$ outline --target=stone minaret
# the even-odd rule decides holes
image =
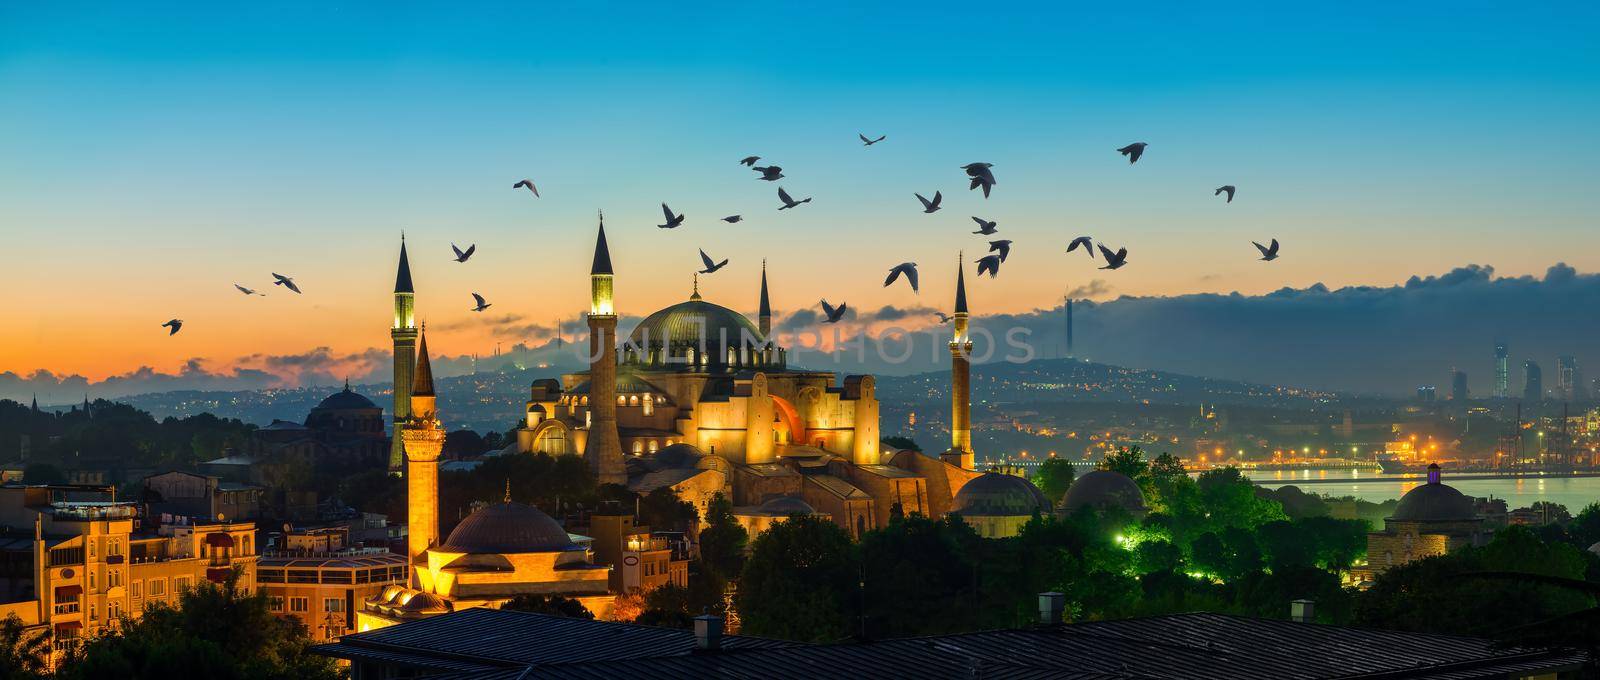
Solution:
[[[764,339],[770,340],[772,314],[769,300],[766,270],[766,262],[764,258],[762,264],[758,320],[759,331]]]
[[[945,454],[945,460],[969,470],[974,468],[974,457],[971,444],[970,413],[970,355],[973,346],[968,331],[969,316],[964,283],[964,263],[958,260],[958,275],[953,318],[954,334],[949,346],[952,358],[951,369],[951,450]]]
[[[393,346],[393,387],[394,399],[392,412],[393,424],[389,471],[398,475],[404,466],[405,454],[399,431],[410,416],[412,375],[415,361],[418,332],[415,320],[414,301],[414,292],[404,238],[403,236],[394,291],[394,314],[391,335]]]
[[[436,397],[424,334],[420,342],[414,380],[409,391],[410,399],[409,417],[399,431],[399,438],[403,443],[406,459],[405,477],[407,485],[408,529],[408,555],[412,565],[412,584],[419,587],[418,572],[426,566],[426,550],[438,543],[439,524],[438,511],[438,481],[439,461],[446,434],[437,417]]]
[[[588,319],[590,335],[590,376],[589,409],[590,419],[584,455],[602,484],[626,484],[627,480],[616,420],[616,337],[617,319],[613,305],[613,271],[604,230],[602,213],[591,272],[591,309]]]

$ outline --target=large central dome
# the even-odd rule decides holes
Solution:
[[[631,332],[629,342],[636,347],[667,347],[704,344],[711,347],[761,346],[765,340],[756,324],[743,315],[730,309],[702,300],[697,295],[689,300],[660,310],[645,318]],[[752,340],[741,343],[744,337]]]

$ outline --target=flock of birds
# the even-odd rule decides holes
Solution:
[[[1097,248],[1105,263],[1101,270],[1118,270],[1128,263],[1128,250],[1123,246],[1114,251],[1088,236],[1078,236],[1068,243],[1066,252],[1071,253],[1080,249],[1093,260]],[[996,277],[1011,251],[1012,241],[1008,239],[988,240],[989,254],[977,259],[977,275]],[[986,200],[997,184],[992,163],[976,162],[960,166],[969,181],[969,191],[981,189]],[[882,285],[887,288],[903,277],[914,293],[919,292],[917,262],[904,262],[891,267]],[[757,180],[771,182],[785,178],[782,167],[774,164],[758,166],[763,158],[753,155],[738,160],[740,164],[759,174]],[[823,313],[823,323],[836,323],[844,318],[849,304],[842,302],[836,306],[823,299],[820,303]],[[664,223],[655,226],[662,229],[676,229],[684,224],[686,215],[674,212],[665,201],[661,205]],[[1144,142],[1135,142],[1116,150],[1131,164],[1139,162],[1149,145]],[[780,185],[777,189],[780,211],[792,209],[811,202],[812,196],[796,200]],[[699,252],[704,268],[697,273],[712,274],[729,265],[729,259],[717,260],[700,248]],[[942,191],[935,191],[931,199],[914,192],[925,214],[937,213],[942,207]],[[1274,237],[1267,246],[1251,241],[1261,254],[1260,261],[1273,261],[1279,257],[1279,241]],[[997,221],[971,216],[980,229],[971,233],[991,237],[999,232]],[[297,294],[303,293],[290,277],[272,272],[273,284]],[[465,264],[476,252],[476,244],[470,244],[464,251],[452,243],[453,261]],[[537,199],[541,195],[532,179],[523,179],[512,185],[512,189],[526,189]],[[480,293],[471,292],[475,305],[469,311],[482,312],[492,306]],[[1234,184],[1215,188],[1214,196],[1226,195],[1226,203],[1231,203],[1237,193]],[[172,336],[181,331],[184,321],[174,318],[162,324]],[[870,147],[886,140],[886,134],[873,138],[857,133],[864,147]],[[246,296],[265,296],[263,292],[235,283],[233,287]],[[736,214],[721,218],[725,223],[734,224],[743,221],[742,215]],[[935,312],[942,323],[949,323],[951,316]]]

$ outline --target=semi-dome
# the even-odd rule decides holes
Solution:
[[[351,390],[347,383],[344,389],[322,400],[315,408],[322,410],[340,410],[373,409],[379,408],[371,400],[364,396]]]
[[[450,611],[449,607],[444,600],[433,594],[426,592],[418,592],[402,604],[396,606],[395,610],[404,613],[421,615],[446,613]]]
[[[696,468],[700,460],[704,455],[698,448],[686,443],[677,443],[662,448],[654,455],[654,459],[661,467],[680,468]]]
[[[952,511],[965,516],[1029,516],[1036,512],[1047,513],[1051,510],[1050,502],[1040,490],[1025,478],[996,472],[988,472],[967,482],[956,495],[953,502]]]
[[[763,514],[778,516],[805,515],[817,514],[815,509],[803,500],[797,497],[789,496],[781,496],[766,501],[757,508]]]
[[[1135,481],[1126,475],[1111,470],[1096,470],[1083,475],[1073,482],[1064,496],[1061,505],[1063,511],[1071,513],[1086,505],[1098,509],[1117,507],[1134,514],[1143,513],[1147,510],[1142,492]]]
[[[756,344],[762,343],[764,339],[757,325],[742,314],[722,306],[704,301],[697,296],[691,299],[660,310],[643,319],[631,332],[629,342],[639,347],[683,346],[687,345],[738,346],[743,337],[753,338]]]
[[[1391,519],[1401,521],[1469,521],[1477,518],[1477,513],[1472,500],[1453,487],[1441,483],[1438,466],[1432,463],[1428,470],[1428,482],[1412,489],[1402,496]]]
[[[513,502],[504,502],[479,508],[460,522],[439,549],[445,552],[490,554],[510,554],[561,551],[573,546],[567,533],[558,522],[535,507]]]

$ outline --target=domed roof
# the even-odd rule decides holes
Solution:
[[[738,345],[742,337],[754,338],[757,343],[764,340],[758,326],[743,315],[730,309],[702,300],[697,295],[689,300],[660,310],[648,316],[635,327],[630,335],[630,343],[640,347],[685,344],[699,345],[703,342],[709,346]]]
[[[996,472],[988,472],[967,482],[955,496],[951,512],[972,516],[1028,516],[1036,512],[1046,513],[1051,511],[1050,502],[1041,491],[1025,478]]]
[[[654,455],[654,459],[661,467],[684,468],[694,468],[704,455],[698,448],[686,443],[677,443],[662,448]]]
[[[1142,492],[1134,480],[1124,474],[1107,470],[1095,470],[1081,476],[1072,483],[1062,500],[1061,509],[1070,513],[1086,505],[1099,509],[1110,507],[1119,507],[1131,513],[1141,513],[1147,510]]]
[[[814,508],[798,497],[782,496],[767,500],[758,507],[758,511],[764,514],[781,516],[802,515],[809,515],[817,513]]]
[[[374,409],[378,408],[371,400],[364,396],[351,390],[347,383],[344,389],[324,399],[317,405],[316,409],[329,410]]]
[[[567,533],[558,522],[535,507],[513,502],[503,502],[482,507],[470,514],[457,525],[439,549],[446,552],[492,554],[509,554],[562,551],[570,547],[572,542]]]
[[[615,382],[615,393],[620,394],[659,394],[660,390],[635,374],[625,372],[617,374]],[[586,380],[574,386],[567,394],[590,394],[591,382]]]
[[[1391,519],[1402,521],[1467,521],[1478,519],[1473,500],[1454,488],[1439,481],[1437,465],[1430,465],[1428,482],[1412,489],[1402,496]]]
[[[440,598],[433,594],[425,592],[418,592],[396,608],[399,612],[421,614],[430,614],[445,613],[449,611],[448,605]]]

